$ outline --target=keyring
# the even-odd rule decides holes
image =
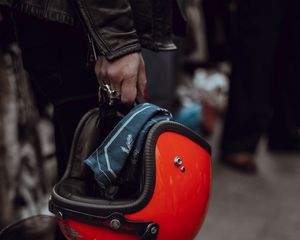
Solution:
[[[121,94],[116,90],[112,90],[109,84],[105,84],[105,82],[101,87],[100,85],[99,91],[100,93],[102,89],[103,94],[104,92],[108,98],[108,104],[111,105],[112,105],[120,101],[121,99]]]

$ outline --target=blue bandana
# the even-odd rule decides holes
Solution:
[[[123,168],[130,158],[131,164],[136,164],[139,158],[139,155],[142,149],[147,134],[152,126],[158,122],[168,120],[170,120],[172,117],[168,110],[160,108],[152,104],[146,103],[135,106],[125,117],[124,117],[110,133],[100,146],[96,149],[94,153],[85,160],[84,163],[89,166],[94,173],[94,176],[98,184],[102,189],[106,189],[110,185],[114,184]]]

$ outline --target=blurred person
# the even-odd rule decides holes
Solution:
[[[203,17],[202,0],[186,0],[184,6],[186,17],[188,23],[186,33],[187,31],[186,37],[184,43],[181,44],[183,49],[182,53],[183,57],[182,63],[185,72],[191,74],[205,62],[207,61],[207,43],[205,37],[205,26]]]
[[[212,66],[216,65],[221,62],[228,61],[230,60],[230,52],[233,38],[234,34],[235,16],[237,0],[202,0],[203,15],[205,23],[205,35],[207,40],[208,60],[208,65]]]
[[[114,1],[59,1],[43,2],[35,0],[29,1],[20,1],[0,0],[4,17],[13,17],[16,26],[17,38],[23,54],[24,66],[29,75],[38,98],[47,98],[54,106],[54,118],[59,176],[64,172],[75,128],[79,120],[86,111],[98,105],[98,88],[105,83],[110,84],[111,88],[120,93],[122,104],[131,105],[135,100],[138,92],[144,93],[146,85],[145,67],[143,58],[140,52],[142,46],[154,50],[172,50],[177,49],[171,40],[171,1],[158,2],[153,0],[137,1],[118,0]],[[90,71],[86,66],[87,62],[94,64],[94,70]],[[151,12],[148,8],[149,4],[155,6]]]
[[[237,38],[233,47],[233,69],[231,77],[228,110],[225,122],[221,146],[222,154],[221,158],[222,162],[243,172],[254,173],[258,170],[253,158],[261,135],[265,133],[269,140],[268,145],[270,150],[299,150],[300,139],[299,132],[299,93],[299,83],[298,79],[300,63],[300,18],[296,1],[272,0],[259,1],[244,0],[238,2],[237,17]]]
[[[183,55],[183,46],[184,38],[187,37],[187,28],[192,21],[187,21],[186,10],[186,5],[190,5],[191,0],[177,0],[178,4],[174,4],[172,10],[175,17],[172,21],[174,26],[177,26],[174,29],[174,40],[177,47],[178,45],[178,51],[166,52],[154,52],[147,49],[143,49],[142,53],[147,67],[146,70],[146,76],[148,81],[147,88],[147,101],[154,104],[172,111],[174,110],[175,95],[178,77],[179,73],[181,69],[180,62]]]
[[[145,49],[143,52],[143,56],[147,67],[146,70],[146,74],[148,82],[147,87],[147,100],[152,103],[161,107],[171,110],[173,106],[173,104],[175,97],[176,76],[177,70],[176,71],[177,59],[177,52],[166,52],[156,53]]]

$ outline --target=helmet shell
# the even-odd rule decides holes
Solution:
[[[172,132],[164,132],[159,137],[156,146],[155,154],[156,164],[156,180],[154,193],[152,198],[145,208],[135,214],[127,215],[126,218],[141,221],[151,220],[159,224],[160,228],[158,239],[188,240],[194,238],[200,228],[205,216],[209,199],[211,184],[211,169],[210,156],[208,152],[200,146],[187,137],[178,133]],[[177,167],[174,160],[179,157],[183,163]]]
[[[144,178],[149,178],[149,174],[154,181],[145,182],[144,189],[148,189],[146,195],[142,193],[140,197],[130,205],[123,205],[120,202],[116,207],[112,207],[111,210],[109,205],[99,206],[99,210],[90,211],[88,206],[92,206],[95,210],[95,204],[90,205],[74,202],[74,208],[69,203],[68,209],[74,211],[79,214],[86,215],[81,209],[85,209],[89,210],[88,216],[106,216],[111,213],[120,212],[128,222],[152,222],[158,224],[159,228],[158,234],[153,238],[142,238],[143,239],[154,239],[163,240],[167,239],[178,240],[186,240],[193,239],[199,230],[205,217],[210,195],[212,173],[211,169],[210,148],[208,144],[201,138],[189,129],[179,124],[172,122],[159,122],[150,131],[145,142],[144,153],[144,161],[152,164],[144,168]],[[133,235],[116,230],[109,229],[109,226],[104,227],[96,224],[90,224],[75,217],[66,217],[57,221],[67,239],[72,240],[128,240],[141,239],[140,235]],[[60,198],[67,198],[68,194],[64,196],[59,196],[59,185],[53,193],[53,201],[56,206],[60,207]],[[79,205],[81,204],[81,208],[75,207]]]

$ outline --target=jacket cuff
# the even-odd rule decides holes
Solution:
[[[108,52],[105,56],[107,59],[111,61],[124,56],[135,52],[140,52],[141,50],[141,45],[138,43],[135,44],[130,46],[126,46],[122,48],[115,51]]]
[[[73,1],[78,15],[90,36],[93,41],[96,50],[96,54],[105,56],[109,60],[113,60],[127,54],[140,51],[141,47],[134,25],[131,8],[127,0],[114,0],[113,3],[109,0],[93,1],[81,0]]]

